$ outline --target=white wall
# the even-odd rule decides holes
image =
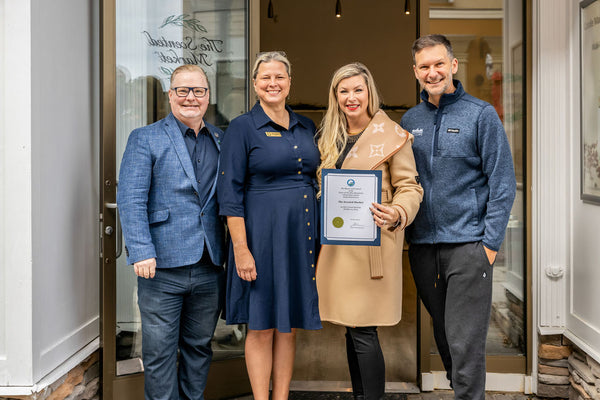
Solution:
[[[535,317],[537,329],[543,334],[562,333],[600,362],[600,314],[597,307],[600,302],[600,249],[597,230],[600,225],[600,205],[585,204],[580,198],[580,104],[579,57],[579,0],[536,0],[533,7],[533,147],[532,151],[533,177],[532,193],[533,197],[533,272]]]
[[[565,327],[566,299],[566,271],[570,270],[570,197],[569,193],[570,181],[571,135],[570,126],[573,116],[572,112],[571,85],[569,78],[571,72],[569,3],[562,0],[538,0],[533,7],[533,53],[532,100],[533,104],[532,161],[533,169],[532,196],[533,288],[537,325],[543,334],[562,333]]]
[[[31,16],[32,42],[32,180],[33,250],[33,360],[34,382],[40,379],[93,340],[99,335],[99,229],[98,218],[99,196],[98,148],[99,136],[97,115],[98,95],[94,72],[98,61],[98,48],[93,39],[98,28],[92,8],[95,1],[69,0],[32,0]]]
[[[99,291],[98,156],[99,152],[98,107],[98,12],[95,0],[61,0],[49,2],[41,0],[0,1],[0,395],[29,394],[58,378],[96,348],[99,331]]]
[[[573,118],[570,125],[572,149],[571,177],[572,181],[571,188],[572,219],[571,258],[572,267],[568,277],[568,290],[567,336],[600,362],[600,313],[597,308],[600,303],[600,243],[598,231],[600,224],[600,205],[585,203],[580,199],[580,121],[579,38],[579,1],[572,0],[569,11],[571,26],[573,71],[571,75],[572,85],[575,89],[572,93],[573,105]],[[584,82],[585,85],[593,85],[593,82]]]
[[[0,31],[0,148],[0,385],[29,385],[32,379],[31,360],[32,327],[31,286],[32,260],[31,218],[31,82],[30,78],[31,66],[30,6],[28,1],[10,1],[0,0]]]

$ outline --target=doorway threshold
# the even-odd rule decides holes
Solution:
[[[300,391],[329,392],[352,392],[351,381],[322,381],[312,380],[310,381],[291,381],[290,386],[290,391]],[[420,391],[416,383],[408,382],[386,382],[386,393],[419,393]]]

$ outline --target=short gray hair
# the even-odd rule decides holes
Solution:
[[[172,73],[170,79],[170,85],[172,86],[175,76],[183,72],[198,72],[202,74],[208,83],[208,79],[206,73],[200,66],[192,64],[185,64],[176,68]]]
[[[291,64],[287,58],[285,53],[281,51],[271,51],[267,52],[259,53],[253,67],[252,72],[252,78],[256,79],[258,72],[259,66],[263,63],[267,63],[273,61],[278,61],[284,64],[286,70],[289,77],[291,77]]]
[[[451,60],[454,59],[453,51],[452,46],[450,42],[444,35],[438,34],[431,34],[419,38],[415,40],[412,46],[412,51],[413,63],[416,64],[415,56],[417,52],[421,51],[425,48],[432,47],[438,45],[442,45],[446,48],[448,56]]]

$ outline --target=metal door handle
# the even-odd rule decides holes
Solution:
[[[117,248],[115,257],[118,259],[122,253],[123,242],[122,244],[122,233],[119,215],[118,207],[117,203],[106,202],[105,205],[106,208],[115,210],[115,220],[116,234]],[[105,232],[109,235],[111,233]],[[110,228],[109,225],[106,229]]]

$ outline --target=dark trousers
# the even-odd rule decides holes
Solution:
[[[352,385],[354,397],[369,400],[379,400],[383,397],[385,390],[385,364],[377,333],[377,327],[347,327],[346,340],[347,355]]]
[[[204,257],[197,264],[182,267],[157,269],[154,279],[138,278],[138,301],[142,322],[142,351],[145,380],[145,400],[202,400],[212,354],[211,341],[223,302],[224,282],[224,268],[213,265],[208,257]],[[179,361],[177,356],[179,349]]]
[[[455,244],[410,244],[409,253],[411,268],[419,295],[432,318],[435,340],[448,377],[455,392],[455,399],[468,400],[485,400],[485,347],[491,309],[492,287],[492,275],[493,271],[481,242]]]

